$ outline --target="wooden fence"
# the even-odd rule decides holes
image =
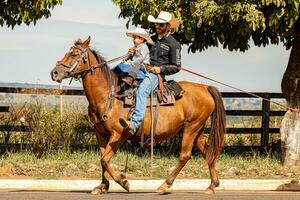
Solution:
[[[270,103],[266,101],[262,101],[261,109],[257,110],[226,110],[227,116],[261,116],[261,127],[257,128],[227,128],[227,134],[260,134],[261,138],[260,145],[258,146],[248,146],[244,147],[242,146],[226,147],[229,149],[233,148],[241,150],[266,150],[269,146],[269,135],[280,132],[279,128],[270,128],[270,116],[283,116],[286,111],[276,111],[270,110]],[[18,88],[0,87],[0,93],[7,93],[30,94],[57,95],[84,95],[84,91],[80,90],[70,90],[53,89],[35,88]],[[226,92],[222,93],[223,98],[254,98],[246,93]],[[28,128],[25,126],[6,126],[0,125],[0,131],[8,130],[11,131],[28,131]],[[280,93],[253,93],[268,99],[282,99],[283,95]],[[0,112],[9,112],[9,107],[7,106],[0,107]],[[209,128],[205,130],[205,131],[209,131]]]
[[[237,147],[240,149],[244,149],[248,150],[251,149],[255,150],[259,149],[259,150],[263,151],[269,147],[269,138],[270,134],[280,133],[280,128],[270,128],[270,117],[280,116],[284,116],[287,111],[275,111],[270,109],[270,102],[263,100],[260,110],[226,110],[226,116],[261,116],[261,128],[227,128],[227,132],[230,134],[243,134],[247,133],[256,134],[260,134],[261,137],[260,146],[254,146],[243,148],[245,147]],[[244,93],[225,92],[221,94],[223,98],[252,98],[254,97]],[[253,93],[259,96],[263,97],[269,100],[278,99],[284,99],[283,95],[280,93]]]

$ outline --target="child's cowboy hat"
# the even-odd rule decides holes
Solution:
[[[170,28],[178,28],[180,24],[179,20],[177,18],[173,18],[171,14],[170,13],[165,11],[161,11],[157,17],[156,19],[154,16],[150,15],[148,17],[148,21],[154,23],[168,23],[170,24]]]
[[[130,31],[126,32],[126,35],[130,37],[133,37],[133,35],[138,36],[144,38],[147,42],[147,43],[151,44],[155,43],[153,41],[146,30],[142,28],[137,28],[132,31]]]

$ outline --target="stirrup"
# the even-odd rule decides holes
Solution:
[[[128,85],[131,86],[133,85],[134,80],[131,76],[127,76],[123,78],[122,81]]]

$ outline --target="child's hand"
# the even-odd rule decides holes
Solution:
[[[155,74],[159,74],[161,72],[160,67],[156,66],[153,66],[150,70],[151,72]]]
[[[130,56],[134,56],[136,51],[136,49],[132,47],[128,49],[128,53]]]

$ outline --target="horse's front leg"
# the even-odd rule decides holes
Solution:
[[[109,175],[107,171],[101,162],[102,172],[102,180],[101,184],[94,188],[91,193],[94,194],[100,194],[107,193],[109,189],[109,181],[108,179]],[[97,141],[99,146],[100,152],[101,157],[103,155],[108,142],[108,139],[100,134],[100,132],[96,129],[97,132],[96,133]]]
[[[112,134],[101,158],[101,163],[104,169],[108,170],[107,171],[115,181],[121,185],[126,191],[129,191],[129,183],[127,179],[122,175],[114,170],[113,169],[109,163],[109,162],[111,158],[117,151],[121,146],[127,139],[127,138],[126,134],[119,133],[117,132],[112,133]]]
[[[101,156],[103,155],[108,142],[108,137],[105,137],[104,135],[105,131],[103,127],[99,122],[98,118],[95,112],[92,108],[90,105],[88,108],[88,114],[89,118],[88,121],[90,121],[93,125],[96,132],[96,137],[99,148],[100,157]],[[101,162],[102,172],[102,180],[101,184],[94,188],[91,193],[94,194],[100,194],[107,193],[109,189],[109,183],[108,179],[109,175],[104,167]]]

